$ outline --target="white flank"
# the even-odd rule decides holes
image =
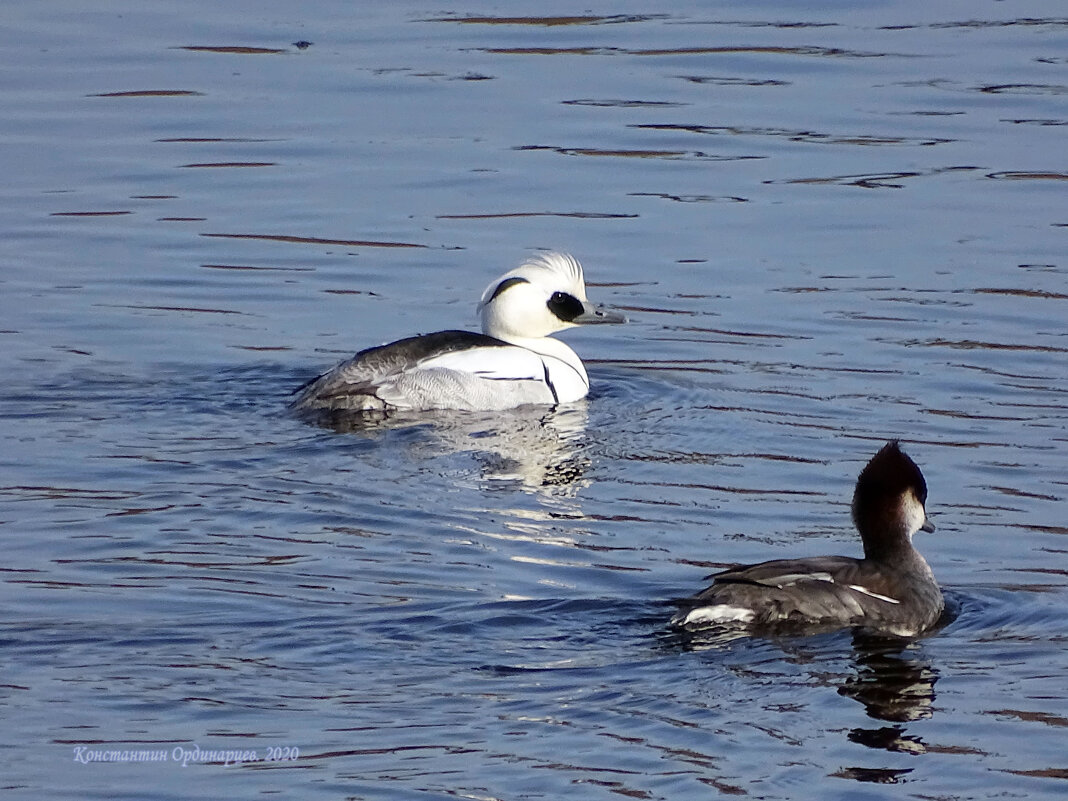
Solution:
[[[755,612],[750,609],[721,604],[713,606],[700,607],[690,611],[681,622],[684,625],[734,623],[749,623],[755,616]]]

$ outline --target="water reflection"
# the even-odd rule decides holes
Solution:
[[[909,722],[931,717],[934,698],[934,687],[939,673],[916,651],[916,645],[905,640],[877,637],[859,633],[854,636],[853,647],[857,674],[848,678],[839,689],[839,694],[860,702],[870,717],[880,720],[895,722]]]
[[[308,421],[337,432],[374,437],[405,429],[421,429],[425,435],[407,443],[408,454],[416,461],[432,460],[452,455],[469,454],[479,463],[481,479],[489,482],[514,485],[529,491],[549,491],[553,494],[572,495],[588,482],[584,475],[592,462],[586,453],[587,404],[584,400],[547,410],[530,407],[491,412],[432,411],[415,414],[399,412],[331,412],[309,416]]]
[[[810,637],[773,638],[776,645],[783,648],[783,662],[806,666],[804,670],[821,684],[837,688],[838,695],[860,702],[869,717],[892,725],[852,728],[845,734],[849,741],[872,749],[916,755],[928,753],[928,747],[919,736],[910,733],[904,724],[932,718],[939,672],[923,654],[915,641],[855,631],[852,635],[851,672],[839,673],[833,669],[834,654],[842,640],[832,633]],[[726,658],[736,648],[746,648],[738,640],[753,640],[746,632],[725,628],[679,635],[675,642],[686,650],[721,650]],[[896,782],[903,771],[868,768],[843,768],[837,776],[868,782]],[[789,670],[776,671],[783,681],[791,681]]]
[[[856,674],[847,678],[838,689],[839,694],[862,703],[869,717],[898,724],[931,718],[938,672],[908,641],[857,634],[853,642]],[[846,736],[850,741],[873,749],[916,755],[927,753],[928,748],[921,738],[909,734],[902,724],[872,728],[857,727],[850,730]],[[858,780],[884,782],[896,780],[901,771],[886,771],[868,768],[863,776],[850,776]]]

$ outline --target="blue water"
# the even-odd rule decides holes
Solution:
[[[826,3],[431,6],[414,3],[192,3],[121,7],[101,2],[14,3],[0,32],[0,538],[0,785],[6,798],[582,798],[1062,798],[1067,787],[1068,409],[1067,17],[1060,2]],[[285,411],[289,391],[354,350],[420,331],[477,326],[474,304],[486,284],[539,246],[569,250],[584,262],[591,298],[627,311],[630,325],[565,333],[590,368],[592,396],[568,408],[433,417],[350,432],[310,426]],[[798,639],[686,643],[665,632],[670,599],[693,592],[716,566],[794,555],[859,552],[847,507],[856,472],[886,439],[897,437],[926,472],[936,533],[918,540],[951,602],[947,625],[913,644],[867,641],[845,632]]]

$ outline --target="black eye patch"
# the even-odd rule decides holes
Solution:
[[[490,303],[495,299],[503,292],[512,286],[521,283],[530,283],[527,279],[520,277],[512,277],[500,282],[496,287],[493,293],[486,303]]]
[[[558,291],[554,293],[547,302],[547,306],[552,313],[563,321],[570,322],[583,313],[584,309],[583,303],[573,296],[567,293]]]

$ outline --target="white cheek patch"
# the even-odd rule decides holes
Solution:
[[[747,623],[752,621],[756,613],[750,609],[722,604],[713,606],[700,607],[692,610],[681,620],[681,625],[740,623]]]
[[[927,519],[924,506],[919,500],[911,491],[907,491],[902,500],[905,526],[910,540],[915,533],[921,529]]]

